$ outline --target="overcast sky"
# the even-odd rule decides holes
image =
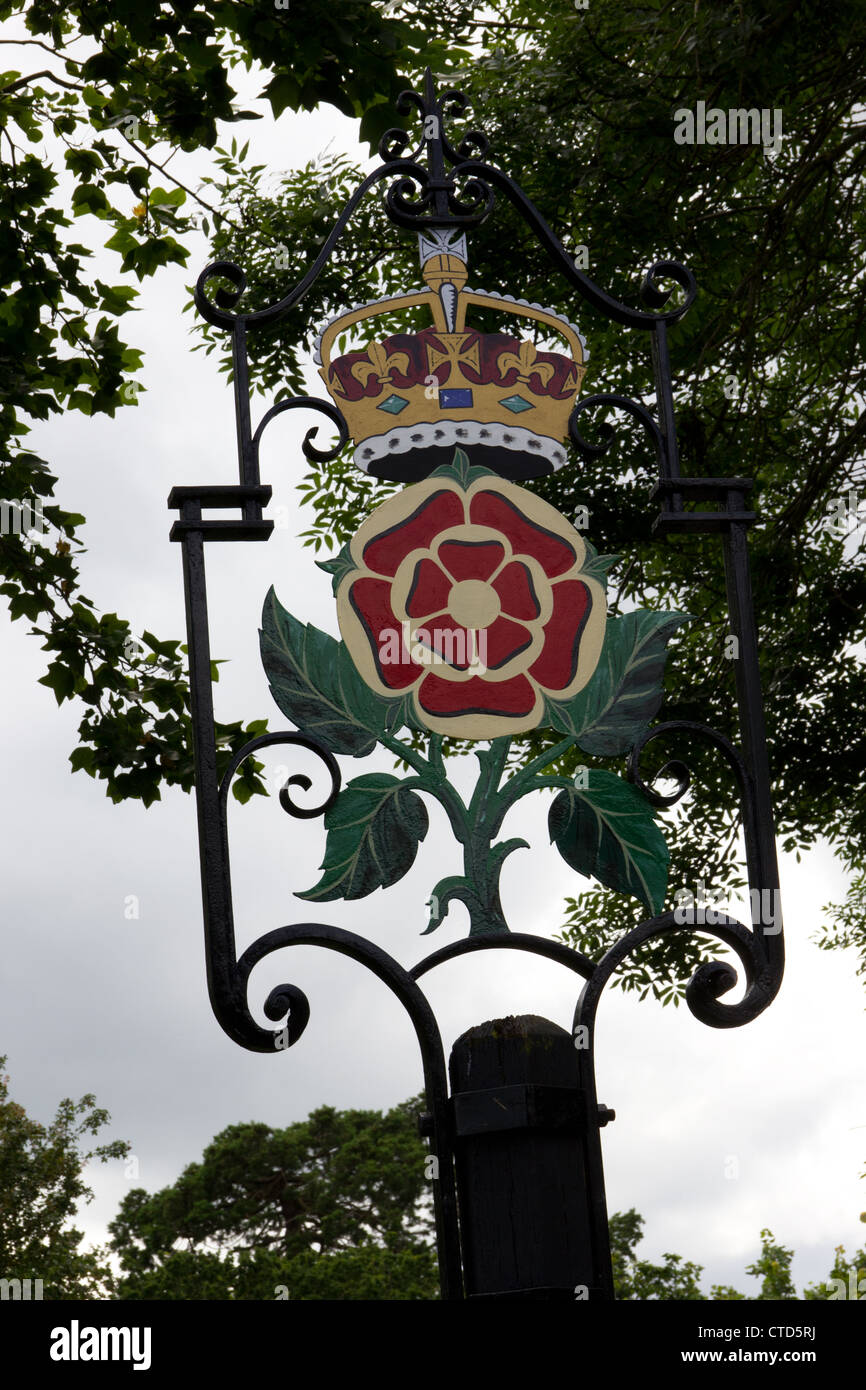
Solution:
[[[36,639],[2,618],[4,921],[0,1052],[7,1052],[13,1095],[35,1119],[50,1121],[60,1097],[92,1092],[112,1114],[112,1135],[131,1140],[138,1176],[118,1162],[88,1173],[97,1195],[80,1220],[89,1238],[99,1241],[130,1184],[154,1190],[172,1181],[221,1128],[248,1119],[284,1126],[320,1105],[386,1108],[421,1090],[421,1067],[411,1026],[391,993],[359,965],[323,949],[297,948],[268,959],[253,976],[251,997],[256,1014],[272,985],[297,983],[310,997],[312,1019],[298,1046],[270,1057],[245,1052],[225,1036],[212,1016],[206,993],[194,800],[173,790],[151,809],[108,801],[102,784],[68,768],[82,706],[57,703],[37,681],[47,663]],[[600,1008],[597,1047],[599,1098],[618,1112],[603,1134],[609,1211],[636,1207],[646,1218],[645,1258],[675,1250],[705,1266],[705,1280],[755,1289],[743,1267],[758,1255],[763,1226],[794,1251],[797,1285],[827,1276],[836,1244],[864,1244],[866,1140],[866,998],[853,953],[822,953],[812,942],[824,902],[844,894],[844,879],[828,850],[781,863],[789,963],[780,997],[757,1022],[737,1030],[709,1030],[689,1014],[610,989]],[[213,359],[192,351],[186,289],[208,257],[202,241],[184,271],[172,267],[144,284],[139,310],[121,329],[146,352],[145,395],[113,421],[72,414],[35,427],[29,439],[59,475],[59,504],[85,516],[82,588],[97,604],[164,638],[185,638],[180,547],[169,543],[166,498],[172,484],[236,482],[232,396]],[[459,870],[458,851],[437,805],[414,867],[396,887],[357,903],[304,904],[292,895],[315,882],[325,843],[321,820],[293,821],[272,796],[229,812],[238,948],[284,922],[320,920],[365,934],[406,965],[467,932],[465,911],[457,904],[434,938],[419,939],[432,886],[441,875]],[[318,416],[276,420],[262,444],[262,476],[295,519],[267,544],[210,545],[207,556],[213,654],[230,660],[216,689],[217,718],[285,722],[272,702],[257,651],[261,603],[270,584],[291,613],[338,635],[330,581],[295,537],[309,524],[293,490],[305,471],[299,440]],[[504,951],[452,962],[425,979],[447,1046],[472,1024],[508,1013],[538,1013],[570,1028],[577,981],[555,964]],[[582,883],[547,842],[545,798],[521,802],[505,833],[529,838],[533,848],[510,857],[502,875],[503,902],[513,928],[553,936],[562,922],[562,900]],[[250,126],[251,156],[278,171],[302,164],[329,144],[359,156],[354,123],[327,111]],[[385,756],[343,764],[345,776],[393,765]],[[92,269],[118,283],[117,258],[101,250]],[[77,222],[74,239],[105,240],[104,226]],[[272,770],[288,759],[278,747],[262,755]],[[140,899],[138,920],[124,916],[129,894]],[[519,285],[491,287],[520,295]]]

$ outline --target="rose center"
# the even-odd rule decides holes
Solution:
[[[450,592],[448,602],[449,612],[456,622],[465,628],[478,630],[489,627],[499,615],[501,608],[499,596],[491,585],[481,580],[471,579],[455,583]]]

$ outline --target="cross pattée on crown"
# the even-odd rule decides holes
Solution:
[[[451,229],[432,229],[418,234],[420,264],[424,281],[433,292],[438,294],[443,310],[448,331],[452,333],[463,327],[465,312],[459,313],[459,295],[467,280],[467,268],[468,254],[466,236]]]

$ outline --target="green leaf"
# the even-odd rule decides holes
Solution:
[[[328,833],[325,856],[322,865],[323,877],[315,887],[295,896],[312,901],[352,900],[366,896],[379,887],[389,887],[404,876],[414,862],[419,843],[425,838],[429,824],[426,807],[416,793],[390,774],[370,773],[350,781],[324,818]]]
[[[587,538],[583,537],[586,555],[581,571],[582,574],[595,579],[602,584],[603,589],[607,590],[607,573],[622,557],[613,554],[607,555],[598,553],[593,545]]]
[[[136,242],[127,225],[122,225],[115,232],[104,244],[107,249],[113,250],[125,255],[138,244]]]
[[[186,191],[179,188],[168,190],[161,187],[155,187],[150,192],[148,201],[151,208],[158,206],[166,206],[181,207],[186,200]]]
[[[667,884],[669,850],[648,803],[633,786],[611,772],[589,768],[586,788],[576,787],[560,790],[551,805],[548,821],[550,837],[567,863],[584,876],[593,877],[605,886],[637,897],[654,913],[662,912]]]
[[[92,778],[96,778],[96,754],[93,748],[78,746],[69,756],[69,761],[74,771],[83,770]]]
[[[273,696],[278,706],[300,731],[322,742],[334,752],[361,757],[373,750],[385,728],[385,718],[389,702],[381,699],[363,682],[343,644],[313,626],[303,624],[281,607],[272,587],[265,600],[260,634],[262,659]]]
[[[466,897],[475,893],[471,885],[464,876],[453,875],[442,879],[435,886],[428,901],[431,909],[429,921],[421,935],[430,934],[439,927],[447,915],[451,899],[455,897],[464,902]]]
[[[131,301],[138,296],[138,290],[131,286],[109,286],[97,278],[94,283],[100,294],[100,308],[108,314],[118,316],[124,313],[130,306]]]
[[[332,585],[333,593],[336,594],[339,585],[345,576],[357,567],[350,550],[350,542],[347,542],[336,557],[325,561],[315,561],[314,563],[321,569],[332,576]]]
[[[66,699],[71,699],[75,692],[76,680],[75,673],[59,658],[50,664],[45,675],[39,678],[39,682],[53,690],[58,706]]]
[[[99,154],[92,149],[80,148],[66,150],[64,158],[68,169],[77,177],[87,179],[96,171],[103,167],[103,162]]]
[[[493,471],[485,467],[477,465],[471,465],[467,454],[462,449],[457,448],[451,463],[439,467],[431,473],[430,478],[439,476],[457,480],[465,491],[477,478],[489,476],[496,476]]]
[[[301,93],[297,80],[290,72],[281,72],[273,77],[263,92],[270,102],[274,118],[278,118],[288,106],[296,110],[301,100]]]
[[[145,166],[136,166],[126,170],[126,180],[129,186],[136,195],[140,198],[144,195],[149,183],[150,173],[149,169]]]
[[[571,700],[562,704],[548,700],[548,722],[558,731],[573,735],[583,751],[598,756],[616,756],[628,751],[656,713],[663,699],[662,679],[667,655],[667,643],[677,627],[691,618],[688,614],[642,610],[608,621],[603,648],[597,669],[588,685]]]
[[[73,211],[77,216],[83,212],[91,213],[97,216],[102,216],[110,210],[110,206],[101,188],[91,183],[81,183],[73,190],[71,202]]]
[[[142,641],[154,653],[158,656],[167,658],[171,660],[176,660],[179,646],[179,641],[161,641],[145,629],[142,633]]]

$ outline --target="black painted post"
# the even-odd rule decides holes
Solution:
[[[455,1041],[449,1063],[454,1124],[456,1167],[466,1298],[609,1299],[613,1297],[603,1180],[598,1154],[598,1126],[615,1117],[580,1088],[573,1036],[557,1025],[536,1015],[490,1021],[471,1029]]]

